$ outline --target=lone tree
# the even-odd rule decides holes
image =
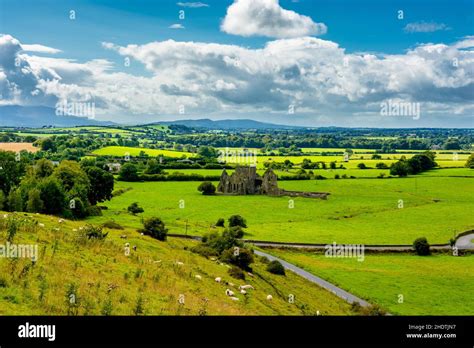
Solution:
[[[143,213],[144,211],[144,209],[143,208],[139,206],[137,202],[133,202],[127,209],[130,214],[135,215],[139,213]]]
[[[247,227],[246,222],[246,221],[242,216],[238,215],[234,215],[230,217],[228,221],[229,221],[229,227],[233,227],[238,226],[245,228]]]
[[[167,235],[168,229],[165,228],[165,224],[164,223],[160,218],[156,217],[151,217],[153,218],[146,219],[143,224],[144,228],[139,231],[144,233],[144,234],[161,241],[165,241],[167,237]]]
[[[469,168],[474,169],[474,154],[471,154],[467,160],[465,164],[465,167]]]
[[[430,255],[430,246],[426,238],[425,237],[421,237],[421,238],[416,239],[413,244],[415,250],[417,254],[421,256],[425,256]]]
[[[122,167],[119,173],[118,180],[123,181],[130,181],[128,182],[138,181],[139,177],[137,168],[134,164],[130,163],[125,163]]]
[[[202,192],[203,195],[214,195],[216,191],[216,187],[210,182],[209,181],[205,181],[200,184],[198,188],[198,191]]]

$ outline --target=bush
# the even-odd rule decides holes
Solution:
[[[228,274],[232,277],[236,279],[245,280],[245,274],[243,270],[237,267],[233,266],[228,270]]]
[[[413,244],[413,246],[417,254],[417,255],[424,256],[430,255],[430,246],[426,238],[425,237],[421,237],[421,238],[416,239]]]
[[[198,254],[207,258],[207,257],[216,256],[218,255],[217,251],[210,247],[203,244],[199,244],[189,249],[192,252]]]
[[[106,228],[118,230],[122,230],[125,228],[121,226],[121,225],[114,221],[108,221],[102,224],[103,229],[104,228]]]
[[[224,227],[225,223],[225,220],[223,218],[219,218],[217,221],[215,226],[220,227]]]
[[[364,163],[360,163],[356,166],[360,169],[367,169],[367,167]]]
[[[160,218],[156,217],[151,217],[153,218],[146,219],[143,224],[144,225],[144,229],[140,231],[147,235],[151,236],[151,237],[161,241],[165,241],[167,237],[167,235],[168,229],[165,228],[165,224],[164,223]]]
[[[228,263],[237,266],[242,269],[246,270],[250,270],[249,264],[254,263],[253,254],[250,250],[243,248],[237,247],[233,247],[228,249],[223,252],[220,258],[222,262]]]
[[[230,217],[228,221],[229,221],[229,227],[239,226],[245,228],[247,227],[246,222],[246,221],[242,216],[238,215],[234,215]]]
[[[198,191],[202,192],[203,195],[214,195],[216,191],[216,187],[210,182],[208,181],[204,181],[206,182],[202,182],[198,187]]]
[[[84,232],[85,236],[89,239],[93,239],[102,240],[106,238],[108,234],[109,233],[103,233],[102,231],[102,227],[87,225],[84,230]]]
[[[244,230],[239,226],[235,226],[230,228],[229,227],[228,231],[233,237],[237,239],[241,239],[244,235]]]
[[[283,266],[279,261],[275,260],[273,261],[271,261],[267,266],[266,270],[271,273],[274,274],[281,275],[285,275],[285,270]]]
[[[89,216],[102,216],[102,209],[100,207],[96,206],[90,206],[86,208],[86,215]]]
[[[135,215],[139,213],[143,213],[144,211],[144,209],[143,208],[139,206],[137,202],[133,202],[127,209],[130,214]]]
[[[336,174],[334,178],[336,179],[340,179],[340,178],[339,174]]]

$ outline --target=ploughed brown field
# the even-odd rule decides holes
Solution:
[[[37,152],[40,148],[34,147],[32,143],[4,143],[0,142],[0,150],[18,152],[24,150],[31,152]]]

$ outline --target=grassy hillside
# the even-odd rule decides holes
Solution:
[[[271,250],[271,253],[297,265],[316,275],[334,283],[347,290],[361,297],[388,309],[392,314],[411,315],[474,315],[474,272],[474,255],[455,257],[447,254],[424,257],[401,254],[366,254],[363,262],[348,258],[327,258],[322,254],[315,253]],[[403,302],[399,304],[399,295],[403,295]]]
[[[143,217],[158,215],[169,225],[171,233],[185,233],[186,220],[189,234],[204,234],[220,218],[225,218],[238,213],[245,217],[249,226],[246,238],[289,242],[338,243],[395,244],[411,244],[417,237],[426,236],[431,243],[446,243],[457,233],[474,228],[471,214],[474,209],[474,182],[472,178],[418,176],[402,179],[379,179],[288,181],[279,182],[281,187],[292,190],[322,191],[331,193],[327,201],[304,198],[294,198],[294,208],[289,208],[289,197],[247,196],[202,196],[197,190],[198,182],[181,182],[117,183],[116,188],[129,188],[133,189],[104,204],[110,208],[104,212],[104,216],[91,218],[94,223],[113,219],[122,224],[134,227],[140,227],[140,218],[127,213],[126,209],[132,202],[138,202],[145,210]],[[399,208],[399,200],[403,200],[403,209]]]
[[[185,250],[196,242],[170,238],[168,242],[159,242],[147,236],[142,236],[134,229],[116,230],[106,230],[110,233],[104,241],[90,240],[80,237],[83,222],[66,221],[62,223],[55,217],[21,213],[14,218],[21,220],[22,226],[13,239],[14,244],[38,244],[39,256],[36,263],[24,258],[17,259],[0,257],[0,315],[99,315],[107,313],[114,315],[132,315],[138,313],[150,315],[313,315],[319,311],[321,315],[344,315],[351,314],[349,305],[325,290],[291,273],[284,276],[273,275],[265,271],[265,265],[259,262],[254,264],[253,277],[248,275],[245,281],[232,278],[227,274],[228,267]],[[6,226],[12,215],[6,219],[0,214],[0,244],[5,246],[7,235]],[[252,284],[256,290],[249,290],[247,295],[240,294],[237,287],[244,284]],[[130,256],[125,255],[124,246],[126,242],[137,246],[137,251],[131,250]],[[228,288],[234,291],[239,300],[234,302],[224,292]],[[289,294],[295,295],[295,303],[289,303],[288,299]],[[214,282],[215,277],[223,277],[223,283]],[[180,295],[184,295],[184,304],[179,304]],[[272,301],[266,299],[268,294],[274,296]],[[120,235],[127,235],[128,239],[121,239]],[[71,304],[71,293],[76,298]],[[235,286],[229,285],[224,282],[232,282]],[[202,276],[200,281],[195,275]]]

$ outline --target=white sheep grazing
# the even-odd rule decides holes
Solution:
[[[254,290],[254,289],[252,285],[242,285],[240,286],[239,287],[240,290],[245,289],[243,290],[250,289]]]
[[[58,223],[64,223],[65,220],[64,219],[60,219],[59,218]]]
[[[234,292],[229,289],[226,289],[226,292],[225,292],[227,296],[234,296]]]
[[[74,227],[73,232],[77,232],[77,228],[76,230]]]
[[[184,263],[179,261],[177,261],[176,264],[180,266],[183,265],[184,265]]]
[[[240,290],[240,293],[245,295],[246,294],[247,294],[246,290],[242,290],[244,289]]]
[[[121,239],[125,239],[128,237],[125,235],[121,235],[120,237]]]
[[[195,278],[199,280],[202,280],[202,277],[199,275],[195,275]]]
[[[229,298],[234,301],[239,301],[239,298],[235,297],[234,298],[233,296]]]
[[[230,282],[227,284],[232,287],[235,287],[234,283]]]
[[[273,296],[271,295],[267,295],[266,299],[268,300],[272,300],[273,298]]]
[[[215,280],[218,284],[219,283],[222,281],[222,278],[220,277],[216,277]]]
[[[3,217],[4,218],[8,218],[8,214],[4,214]]]
[[[252,273],[248,272],[247,273],[249,276],[254,277],[254,275]]]
[[[153,263],[161,263],[161,260],[156,260],[158,261],[153,261]]]
[[[40,223],[37,225],[41,228],[44,228],[46,226],[42,223]]]

